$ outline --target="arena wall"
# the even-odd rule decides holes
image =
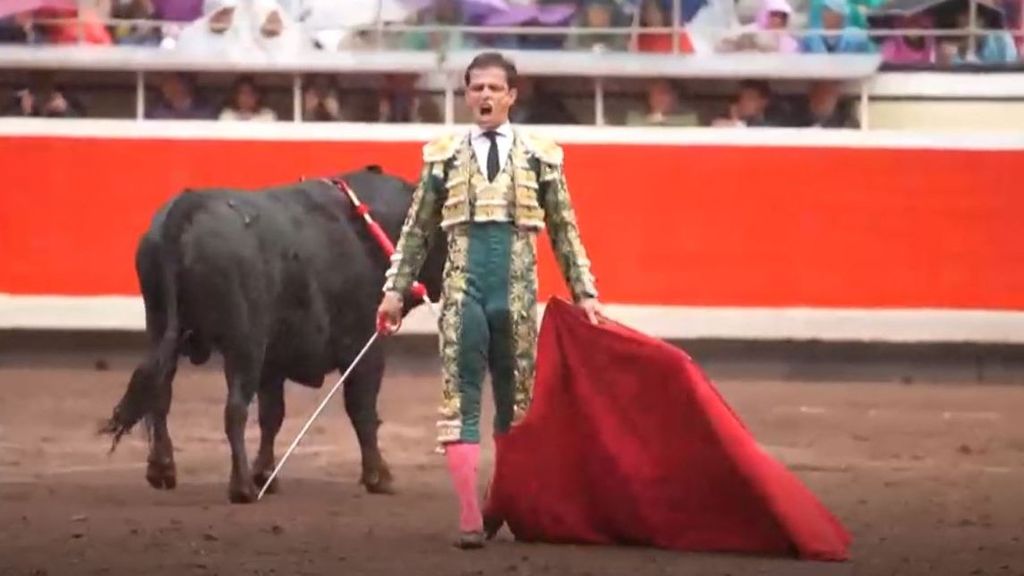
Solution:
[[[1024,161],[1024,135],[933,135],[916,132],[748,130],[537,127],[565,145],[569,184],[602,294],[612,316],[649,333],[668,338],[1008,343],[1024,343],[1024,244],[1019,240],[1024,201],[1011,175]],[[234,186],[253,188],[346,171],[371,163],[410,179],[418,173],[420,145],[452,126],[27,120],[0,122],[0,154],[6,175],[0,213],[0,329],[141,330],[144,320],[133,268],[133,246],[157,205],[185,187]],[[545,238],[541,255],[541,299],[566,293]],[[420,309],[406,325],[406,333],[434,332],[429,312]]]

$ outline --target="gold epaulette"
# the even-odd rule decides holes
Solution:
[[[423,147],[423,160],[428,163],[444,161],[453,156],[457,150],[459,145],[459,134],[450,133],[437,138],[427,143]]]
[[[564,158],[564,153],[562,148],[553,140],[549,138],[524,131],[520,133],[527,150],[537,157],[543,162],[555,165],[561,165]]]

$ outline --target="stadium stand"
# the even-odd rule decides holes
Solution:
[[[22,0],[0,1],[0,68],[4,69],[2,112],[5,116],[120,118],[181,118],[434,123],[461,121],[451,99],[459,94],[458,72],[473,51],[492,48],[515,52],[525,76],[518,122],[547,124],[708,126],[867,127],[866,88],[879,89],[878,72],[1020,72],[1021,0],[470,0]],[[884,81],[894,99],[907,97]],[[996,98],[1020,95],[996,91]]]

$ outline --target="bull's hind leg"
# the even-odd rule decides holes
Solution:
[[[176,466],[174,461],[173,448],[167,425],[167,419],[171,405],[172,391],[172,382],[176,372],[176,365],[160,375],[161,379],[158,383],[156,402],[149,423],[151,432],[150,449],[147,461],[146,479],[153,488],[171,490],[176,487]]]
[[[150,432],[150,442],[146,473],[147,482],[154,488],[170,490],[176,488],[176,470],[172,444],[167,425],[167,420],[172,400],[172,385],[177,369],[177,346],[162,345],[164,339],[172,337],[166,334],[168,320],[166,316],[166,295],[161,281],[162,271],[157,264],[159,260],[156,254],[159,247],[149,238],[143,240],[136,257],[137,272],[143,292],[147,328],[152,348],[157,351],[146,363],[142,371],[146,378],[150,378],[154,387],[153,407],[146,422]]]
[[[245,430],[249,406],[258,388],[261,362],[257,355],[248,350],[226,354],[225,365],[228,393],[224,416],[225,430],[230,446],[232,464],[229,485],[229,498],[232,503],[249,503],[255,501],[257,493],[249,467],[245,444]]]
[[[259,451],[253,465],[253,480],[258,488],[262,488],[273,472],[276,463],[274,451],[274,442],[283,422],[285,410],[284,397],[284,378],[264,374],[258,394],[259,410],[259,420],[261,435]],[[279,479],[275,477],[267,489],[267,493],[277,493],[279,486]]]
[[[378,430],[380,422],[377,410],[377,401],[384,370],[384,355],[381,346],[375,346],[368,350],[350,376],[350,380],[345,384],[344,397],[346,410],[356,433],[360,447],[362,459],[362,469],[361,482],[370,493],[389,494],[394,492],[392,475],[379,449],[378,440]]]

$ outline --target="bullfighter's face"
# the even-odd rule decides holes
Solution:
[[[515,88],[510,87],[504,69],[499,67],[488,67],[471,69],[465,95],[466,102],[473,114],[474,122],[484,130],[496,128],[508,120],[510,107],[514,104],[517,94]]]

